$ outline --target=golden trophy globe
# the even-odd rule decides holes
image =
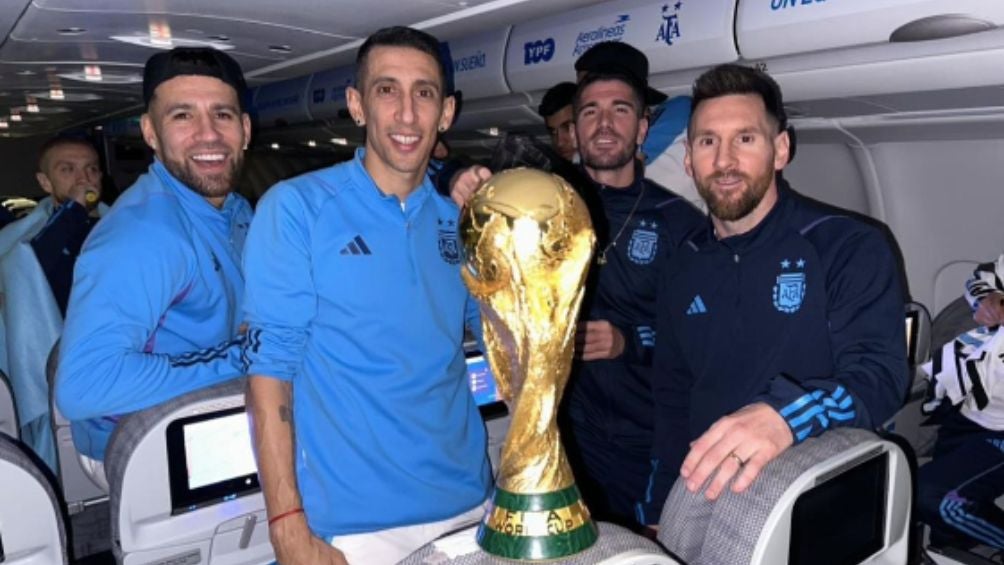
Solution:
[[[597,530],[577,488],[559,436],[556,413],[571,369],[577,316],[584,293],[584,283],[596,240],[585,203],[561,177],[524,167],[498,173],[482,184],[461,212],[460,228],[464,257],[463,280],[480,304],[486,353],[500,391],[509,404],[512,416],[490,505],[476,537],[483,551],[503,558],[523,560],[550,560],[574,554],[589,548],[597,538]]]

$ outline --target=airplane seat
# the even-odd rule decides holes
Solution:
[[[0,434],[4,434],[15,439],[19,438],[19,427],[14,396],[10,382],[6,374],[0,369]]]
[[[61,413],[55,403],[55,378],[58,362],[59,339],[57,340],[50,351],[46,365],[46,372],[49,394],[50,412],[53,433],[55,437],[59,481],[70,514],[75,514],[83,510],[87,505],[97,502],[102,502],[107,499],[107,490],[103,485],[103,481],[90,475],[85,469],[73,441],[70,423]]]
[[[6,565],[49,565],[59,563],[68,564],[67,534],[59,498],[50,474],[45,472],[45,465],[26,445],[0,433],[0,561]]]
[[[681,563],[669,556],[655,543],[620,526],[604,522],[597,523],[599,534],[597,541],[587,550],[566,558],[547,561],[548,565],[677,565]],[[482,551],[475,541],[477,526],[476,525],[443,537],[420,548],[403,560],[397,565],[497,565],[513,563],[513,561],[493,556]]]
[[[668,498],[661,517],[658,539],[668,550],[690,565],[768,565],[780,563],[825,565],[830,564],[867,563],[899,565],[907,562],[910,540],[913,483],[909,458],[900,446],[867,430],[844,428],[834,430],[790,448],[766,466],[751,487],[742,494],[726,489],[715,503],[707,501],[702,492],[690,493],[682,481],[677,481]]]
[[[930,313],[922,303],[910,301],[906,304],[905,309],[907,359],[911,377],[910,386],[904,405],[881,428],[901,436],[909,443],[914,453],[926,453],[930,451],[936,438],[935,430],[923,424],[924,416],[921,410],[921,406],[926,397],[929,382],[919,367],[931,359],[933,326]]]
[[[931,351],[939,351],[946,344],[953,340],[959,335],[967,331],[974,329],[979,325],[973,319],[973,311],[965,296],[960,296],[948,304],[935,316],[932,326]]]
[[[105,469],[110,488],[110,508],[113,551],[119,564],[134,565],[149,563],[196,563],[236,565],[271,563],[275,558],[269,541],[264,499],[259,487],[248,422],[244,406],[244,379],[236,379],[210,388],[198,390],[157,406],[125,416],[115,428],[106,451]]]

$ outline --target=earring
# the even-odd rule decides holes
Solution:
[[[442,133],[446,131],[446,127],[442,125],[441,124],[438,128],[438,130],[441,134]]]
[[[363,120],[361,119],[355,119],[357,120],[355,122],[357,126],[363,126]]]

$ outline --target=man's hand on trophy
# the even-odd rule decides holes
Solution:
[[[696,492],[714,474],[704,491],[706,499],[715,501],[732,478],[736,477],[731,487],[732,491],[738,493],[745,491],[754,481],[764,466],[793,444],[793,436],[787,423],[775,409],[764,403],[754,403],[718,420],[703,434],[691,444],[691,448],[679,472],[689,491]]]
[[[478,165],[474,165],[456,173],[450,181],[450,195],[453,200],[458,206],[463,207],[470,198],[481,183],[492,176],[492,171],[483,166]]]
[[[580,324],[577,330],[576,341],[576,350],[579,357],[583,360],[588,361],[604,359],[615,359],[623,353],[625,345],[624,337],[618,328],[605,319],[596,321],[587,321],[584,326]]]

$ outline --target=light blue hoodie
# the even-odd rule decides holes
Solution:
[[[361,148],[353,161],[285,181],[272,188],[261,201],[249,236],[244,265],[247,276],[246,317],[250,327],[245,349],[250,373],[293,382],[297,480],[310,528],[322,538],[443,520],[475,507],[487,498],[490,481],[484,426],[468,387],[462,346],[465,323],[480,332],[476,304],[461,281],[456,205],[436,193],[427,177],[404,201],[383,194],[363,167]]]
[[[55,393],[59,409],[72,423],[74,444],[83,455],[103,461],[105,447],[119,415],[147,408],[196,389],[240,376],[238,329],[244,291],[240,259],[252,212],[245,198],[230,193],[220,210],[172,176],[159,160],[154,162],[149,171],[122,195],[90,235],[75,266],[74,281],[62,338]]]

